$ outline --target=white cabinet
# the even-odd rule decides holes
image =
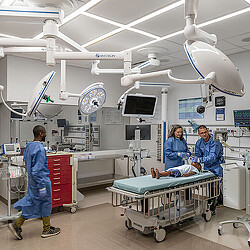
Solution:
[[[237,163],[229,163],[227,164],[223,164],[223,202],[224,206],[236,209],[243,209],[247,206],[245,204],[246,202],[246,172],[245,167],[237,165]]]

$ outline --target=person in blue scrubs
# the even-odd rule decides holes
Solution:
[[[183,128],[179,125],[174,125],[171,130],[168,137],[167,141],[165,143],[165,171],[166,171],[170,168],[176,167],[185,164],[184,159],[186,159],[191,156],[191,152],[189,150],[187,146],[187,143],[183,136]]]
[[[223,155],[223,148],[222,144],[218,141],[214,141],[213,136],[209,134],[209,132],[208,128],[204,125],[200,125],[198,128],[198,134],[201,138],[196,142],[195,147],[195,156],[192,157],[192,162],[204,163],[204,170],[208,170],[212,172],[215,176],[223,177],[223,170],[220,164],[225,162]],[[212,212],[215,212],[216,204],[216,198],[211,201],[213,202],[210,208]],[[218,203],[222,203],[222,191],[218,199]]]
[[[39,125],[34,127],[33,131],[34,137],[34,141],[27,143],[26,147],[24,151],[24,159],[28,176],[28,187],[26,195],[21,199],[14,204],[14,208],[21,211],[21,216],[14,222],[8,225],[10,230],[16,238],[20,240],[23,239],[21,234],[22,230],[21,227],[25,220],[33,218],[42,218],[43,224],[43,229],[41,237],[45,238],[56,235],[60,233],[60,228],[55,228],[50,225],[50,216],[52,208],[52,191],[51,182],[49,178],[49,171],[47,167],[48,164],[47,159],[46,152],[41,142],[45,141],[46,133],[46,129],[42,126]]]

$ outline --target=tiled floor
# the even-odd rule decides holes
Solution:
[[[59,226],[62,230],[61,235],[46,239],[42,239],[40,235],[42,228],[41,220],[33,220],[26,222],[23,227],[23,241],[16,240],[8,230],[6,225],[0,224],[0,249],[6,250],[19,249],[17,250],[36,249],[89,249],[93,250],[100,249],[174,249],[214,249],[218,250],[223,249],[249,249],[247,241],[249,235],[246,229],[242,226],[236,229],[229,225],[225,226],[222,237],[217,234],[218,227],[218,223],[223,220],[236,218],[239,215],[244,215],[244,211],[239,211],[223,207],[217,209],[217,213],[210,222],[205,223],[201,216],[195,217],[194,221],[181,226],[177,226],[169,230],[166,240],[161,243],[156,243],[151,235],[146,235],[134,230],[127,230],[124,224],[124,217],[120,215],[123,213],[122,208],[114,208],[109,204],[111,196],[104,188],[85,192],[85,199],[79,205],[80,207],[76,213],[63,212],[52,214],[52,225]],[[0,204],[0,213],[6,213],[4,204]]]

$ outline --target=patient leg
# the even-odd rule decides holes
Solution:
[[[151,172],[152,178],[156,178],[156,171],[155,173],[154,168],[151,168]]]
[[[167,171],[159,172],[159,171],[157,168],[156,171],[158,170],[159,174],[159,179],[161,175],[162,176],[169,176],[173,175],[173,172],[171,171]],[[157,177],[157,171],[156,173],[156,179]]]

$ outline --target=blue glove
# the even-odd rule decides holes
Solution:
[[[178,154],[177,152],[178,156],[184,159],[188,158],[189,157],[189,153],[183,152],[178,152]]]
[[[39,196],[40,198],[44,198],[47,194],[47,192],[46,188],[41,188],[43,189],[39,189]]]
[[[200,159],[196,156],[192,156],[194,157],[191,157],[192,162],[196,162],[199,163],[200,161]]]

